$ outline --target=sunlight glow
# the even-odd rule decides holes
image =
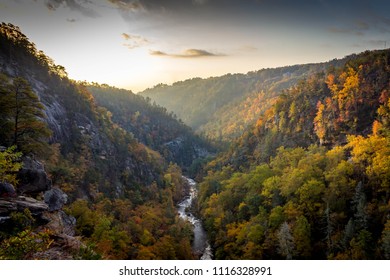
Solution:
[[[373,48],[382,48],[386,39],[384,32],[389,31],[384,20],[383,9],[373,6],[359,4],[354,11],[346,15],[341,4],[338,8],[325,5],[310,6],[300,9],[283,10],[269,4],[269,12],[265,13],[261,3],[250,1],[242,3],[239,10],[234,6],[222,10],[208,2],[191,7],[191,3],[184,4],[176,10],[160,9],[160,4],[153,6],[149,10],[132,8],[127,10],[108,1],[60,1],[57,8],[47,8],[47,1],[41,0],[32,1],[22,0],[16,1],[6,0],[1,3],[0,16],[4,22],[9,22],[19,26],[22,30],[34,43],[57,63],[65,67],[70,78],[109,84],[130,89],[136,92],[159,83],[169,84],[181,80],[196,77],[204,78],[232,73],[241,73],[286,65],[325,61]],[[299,18],[303,11],[312,13],[309,19]],[[370,13],[376,17],[363,12],[364,9],[371,9]],[[322,16],[317,19],[315,15]]]

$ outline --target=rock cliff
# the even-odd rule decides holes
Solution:
[[[62,209],[68,200],[66,195],[63,191],[56,187],[52,187],[51,182],[41,162],[30,157],[23,157],[23,167],[18,173],[20,184],[15,192],[15,187],[5,181],[0,184],[0,224],[3,232],[12,231],[21,225],[16,222],[16,217],[23,215],[27,216],[31,215],[30,225],[36,233],[43,232],[48,233],[51,243],[45,250],[37,252],[29,256],[29,258],[38,259],[72,259],[74,255],[83,245],[79,238],[75,237],[75,233],[76,219],[66,214]]]

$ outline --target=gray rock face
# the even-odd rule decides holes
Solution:
[[[63,211],[59,211],[59,215],[60,215],[63,222],[63,233],[70,236],[75,236],[76,220],[76,218],[72,216],[68,215]]]
[[[170,160],[175,162],[180,163],[184,166],[188,167],[192,164],[195,159],[202,158],[206,158],[212,154],[204,148],[200,146],[190,139],[191,138],[179,136],[173,140],[164,144],[165,147],[169,150],[170,154]]]
[[[6,182],[0,182],[0,197],[14,197],[16,196],[16,192],[14,186]]]
[[[45,226],[45,228],[47,228],[51,230],[57,235],[61,235],[74,236],[75,234],[76,219],[72,216],[67,215],[64,211],[60,210],[61,211],[47,212],[43,213],[43,218],[49,221]]]
[[[43,212],[48,210],[48,207],[49,208],[47,204],[43,202],[30,197],[19,196],[15,198],[12,198],[0,199],[0,215],[4,217],[8,216],[11,212],[16,211],[22,211],[27,208],[28,209],[29,209],[32,214],[37,215],[43,213]]]
[[[68,196],[61,190],[57,188],[53,188],[47,191],[46,191],[44,195],[44,199],[45,203],[49,206],[49,211],[56,211],[62,209],[62,207],[66,204],[68,200]]]
[[[16,200],[15,198],[15,202],[19,211],[23,211],[26,207],[27,208],[31,211],[32,214],[39,214],[43,212],[48,210],[48,206],[46,203],[42,202],[30,197],[19,196]]]
[[[17,210],[17,206],[14,202],[3,199],[0,199],[0,216],[8,216],[9,213]]]
[[[18,174],[19,185],[17,189],[19,194],[23,194],[36,195],[42,192],[49,190],[51,187],[51,181],[48,176],[44,169],[43,164],[36,160],[26,156],[23,160],[23,165],[22,169],[21,169]]]
[[[0,215],[0,224],[4,223],[5,222],[11,218],[7,216],[5,217],[1,217]]]
[[[69,135],[67,130],[69,126],[67,122],[66,111],[64,107],[54,98],[51,100],[42,100],[45,108],[46,120],[50,129],[54,132],[51,139],[53,142],[58,142],[63,141],[68,139]],[[35,91],[38,92],[44,92],[42,91]]]

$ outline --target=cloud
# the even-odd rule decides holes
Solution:
[[[155,51],[151,50],[150,53],[150,55],[155,56],[170,56],[166,53],[161,51]]]
[[[83,15],[88,17],[95,18],[100,16],[95,10],[85,6],[88,4],[91,4],[91,1],[87,0],[45,0],[45,5],[49,10],[54,11],[58,9],[58,8],[62,6],[67,7],[72,10],[74,11],[78,11],[83,14]]]
[[[228,4],[235,1],[238,2],[237,0],[212,0],[214,1],[208,0],[153,0],[105,0],[110,3],[119,9],[126,12],[148,11],[149,12],[164,12],[168,11],[179,12],[190,12],[196,6],[205,6],[211,2],[215,3],[218,7],[222,6],[228,6]]]
[[[368,40],[368,43],[373,46],[375,47],[379,47],[384,48],[388,45],[386,40]]]
[[[374,15],[375,19],[375,23],[378,30],[382,33],[390,33],[390,18],[385,16],[382,16],[378,14],[376,14]]]
[[[144,5],[138,0],[106,0],[121,10],[128,11],[134,11],[141,10],[145,9]]]
[[[157,56],[165,56],[175,58],[192,58],[209,57],[224,56],[224,54],[211,53],[211,52],[205,50],[197,49],[187,49],[181,53],[175,54],[170,54],[160,51],[150,51],[150,55]]]
[[[141,36],[137,35],[133,35],[125,33],[122,33],[121,35],[124,40],[127,42],[122,45],[130,49],[134,49],[148,44],[151,43],[147,39]]]
[[[194,58],[192,57],[197,57],[214,56],[220,56],[218,55],[204,50],[196,49],[186,49],[182,54],[176,55],[179,57],[185,57],[185,58],[189,57]]]
[[[255,52],[259,50],[257,47],[250,45],[245,45],[241,46],[238,50],[238,51],[243,52]]]
[[[331,33],[349,33],[350,31],[351,30],[335,27],[332,27],[328,28],[328,31]]]
[[[202,5],[208,2],[208,0],[192,0],[193,4],[196,5]]]
[[[334,33],[345,34],[349,34],[358,36],[362,36],[366,33],[365,32],[369,31],[371,27],[369,23],[365,21],[361,20],[356,20],[356,21],[352,23],[347,27],[342,28],[338,27],[330,27],[328,30],[329,32]]]
[[[370,26],[367,22],[361,20],[357,20],[359,21],[356,21],[355,26],[358,28],[356,29],[363,30],[367,30],[371,27]]]
[[[326,43],[322,43],[324,44],[320,44],[319,47],[323,49],[330,49],[334,47],[332,44]]]
[[[336,34],[348,34],[352,35],[361,36],[365,34],[361,31],[354,28],[346,28],[330,27],[328,30],[328,32]]]
[[[126,40],[130,40],[132,36],[126,33],[122,33],[122,37]]]

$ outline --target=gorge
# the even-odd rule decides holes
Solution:
[[[195,255],[199,257],[202,260],[211,260],[213,256],[212,252],[211,247],[207,239],[207,234],[200,219],[194,215],[192,208],[194,207],[194,203],[197,198],[198,194],[197,183],[192,179],[184,177],[190,187],[188,195],[178,205],[178,213],[181,219],[190,222],[193,226],[194,238],[192,244],[192,249]]]

